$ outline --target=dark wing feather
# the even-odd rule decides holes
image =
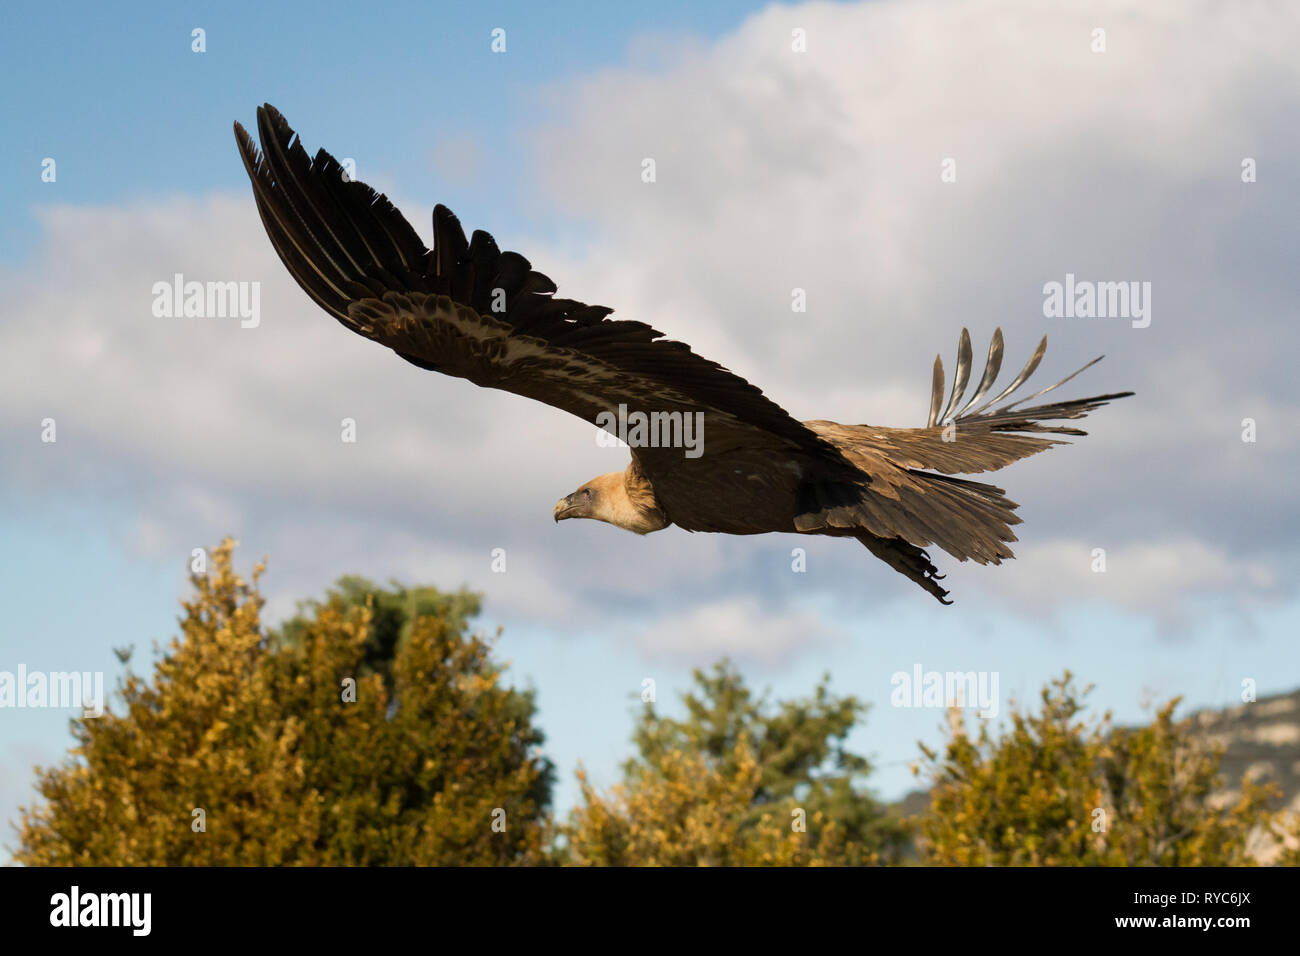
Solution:
[[[972,351],[969,331],[963,328],[959,343],[958,357],[952,392],[948,405],[940,416],[940,421],[946,421],[955,410],[964,393],[965,388],[968,383],[972,361]]]
[[[960,417],[983,398],[991,388],[1001,368],[1004,350],[1004,343],[1001,329],[997,328],[991,340],[984,373],[974,395],[961,410],[956,413],[956,417]],[[932,417],[930,425],[936,424]]]
[[[1127,391],[1021,408],[1017,407],[1056,389],[1101,360],[1099,356],[1070,375],[1028,397],[1002,405],[998,405],[1019,389],[1038,367],[1046,350],[1046,336],[1042,339],[1023,369],[997,397],[968,412],[992,387],[1002,363],[1003,341],[1001,329],[996,329],[991,343],[986,368],[974,396],[955,414],[949,411],[959,405],[962,389],[954,387],[953,398],[943,415],[935,416],[933,399],[930,417],[936,422],[925,428],[902,429],[867,426],[838,426],[852,430],[855,441],[901,467],[933,470],[948,474],[973,474],[998,469],[1057,444],[1069,443],[1057,438],[1038,437],[1044,434],[1083,436],[1087,432],[1077,427],[1048,423],[1079,419],[1112,401],[1134,394]],[[934,376],[941,382],[943,369],[938,368]]]
[[[609,320],[611,309],[553,296],[557,286],[516,253],[499,251],[491,235],[478,230],[468,242],[454,213],[439,204],[433,214],[434,249],[428,250],[389,200],[361,182],[349,181],[340,164],[323,149],[311,159],[283,116],[268,104],[257,111],[261,149],[237,122],[235,132],[267,235],[292,276],[314,301],[352,331],[387,346],[412,364],[539,400],[594,423],[597,415],[626,405],[630,411],[704,413],[704,456],[685,460],[681,449],[637,449],[635,453],[673,522],[703,530],[773,530],[757,525],[771,516],[753,515],[736,528],[713,528],[710,513],[738,472],[753,485],[787,489],[792,501],[799,473],[814,465],[848,475],[853,469],[837,451],[767,398],[758,388],[642,322]]]

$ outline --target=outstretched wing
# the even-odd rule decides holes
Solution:
[[[694,492],[721,492],[710,482],[728,467],[727,455],[741,450],[749,461],[776,463],[791,456],[849,470],[838,452],[764,396],[758,388],[642,322],[609,320],[610,309],[555,297],[556,286],[518,253],[500,251],[490,234],[477,230],[468,242],[455,215],[439,204],[433,214],[434,249],[427,250],[413,229],[387,199],[361,182],[350,181],[338,161],[322,149],[311,159],[282,115],[268,104],[258,110],[260,149],[238,122],[234,129],[266,232],[289,272],[314,301],[352,331],[387,346],[415,365],[532,398],[597,424],[597,416],[625,405],[630,413],[704,413],[704,456],[687,460],[681,449],[639,448],[633,451],[658,492],[677,486],[687,498]],[[671,519],[689,527],[688,503],[661,500]]]
[[[947,474],[971,474],[992,471],[1066,441],[1058,438],[1037,437],[1043,435],[1085,436],[1088,432],[1073,426],[1047,423],[1080,419],[1111,401],[1133,395],[1127,391],[1018,408],[1058,388],[1103,359],[1100,355],[1065,378],[1026,397],[1006,403],[1037,369],[1047,349],[1045,335],[1018,375],[994,398],[983,401],[993,388],[1002,366],[1004,346],[1001,328],[993,333],[982,378],[969,400],[964,400],[972,364],[972,352],[969,331],[962,329],[952,390],[947,403],[943,405],[944,375],[942,359],[937,355],[933,371],[929,419],[926,428],[885,428],[856,425],[856,439],[901,467],[933,470]]]
[[[942,360],[935,358],[929,423],[926,428],[904,429],[816,421],[804,423],[832,443],[871,480],[860,490],[840,485],[824,489],[817,504],[795,519],[799,529],[844,534],[858,528],[881,540],[863,541],[876,552],[881,548],[895,548],[898,560],[889,562],[942,600],[945,592],[933,583],[936,571],[921,548],[934,544],[960,560],[997,564],[1014,556],[1008,544],[1017,540],[1010,526],[1020,523],[1015,504],[995,485],[948,476],[993,471],[1064,441],[1040,435],[1086,435],[1082,429],[1048,422],[1076,420],[1113,400],[1134,394],[1128,391],[1018,408],[1058,387],[1101,359],[1095,359],[1064,379],[1025,398],[1003,404],[1036,370],[1046,349],[1045,336],[1020,373],[994,398],[984,401],[1000,373],[1004,342],[1000,328],[993,335],[984,372],[972,398],[963,401],[972,363],[970,336],[963,328],[952,392],[945,404]]]

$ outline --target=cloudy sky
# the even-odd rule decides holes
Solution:
[[[1141,720],[1150,702],[1182,694],[1190,707],[1236,704],[1245,678],[1267,695],[1300,684],[1296,392],[1300,169],[1300,7],[1268,3],[884,2],[833,4],[484,5],[441,13],[428,4],[146,4],[129,13],[19,3],[0,42],[0,57],[22,81],[0,84],[0,276],[6,305],[0,318],[0,670],[119,670],[110,648],[135,643],[138,657],[175,632],[190,550],[236,536],[243,569],[265,555],[272,618],[346,573],[478,590],[515,683],[534,686],[566,805],[579,759],[602,784],[615,780],[644,678],[670,700],[696,668],[730,655],[752,684],[782,696],[807,693],[821,674],[874,706],[852,741],[879,762],[873,784],[888,798],[909,790],[917,739],[937,740],[943,712],[890,707],[891,675],[903,669],[996,671],[1003,710],[1071,667],[1122,720]],[[553,523],[552,503],[595,474],[624,467],[626,450],[598,447],[592,427],[543,406],[422,371],[353,336],[314,307],[281,267],[260,225],[230,129],[267,100],[285,112],[311,152],[323,145],[396,202],[427,241],[435,201],[527,256],[567,294],[652,324],[754,382],[797,417],[905,426],[924,425],[934,353],[950,364],[963,326],[980,354],[997,325],[1006,334],[1008,375],[1047,333],[1043,385],[1104,352],[1107,358],[1069,386],[1076,395],[1131,389],[1138,394],[1088,419],[1089,438],[1014,466],[995,478],[1021,506],[1017,561],[984,569],[935,554],[957,604],[944,608],[853,543],[782,536],[723,538],[668,530],[642,539],[595,522]],[[67,711],[0,710],[0,818],[31,798],[31,765],[57,762],[68,745]],[[151,287],[179,272],[188,279],[260,282],[262,320],[155,318]],[[1045,317],[1044,286],[1067,278],[1150,284],[1150,320]],[[340,442],[342,418],[358,422],[358,442]],[[807,548],[807,571],[792,571],[793,547]],[[507,572],[492,572],[494,548],[506,549]],[[791,311],[794,288],[806,290],[807,312]],[[42,420],[57,422],[57,442],[42,442]]]

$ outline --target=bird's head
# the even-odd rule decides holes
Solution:
[[[553,514],[556,521],[571,518],[589,518],[605,522],[641,535],[666,527],[668,522],[662,512],[651,499],[647,501],[639,493],[635,498],[628,493],[625,472],[613,472],[596,477],[556,503]]]
[[[554,518],[556,522],[570,518],[599,518],[597,510],[602,500],[594,480],[585,484],[572,493],[559,500],[556,504],[554,510]]]

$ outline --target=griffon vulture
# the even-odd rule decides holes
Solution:
[[[924,428],[895,428],[795,420],[753,385],[641,322],[611,320],[611,309],[553,296],[557,286],[516,252],[501,252],[488,232],[476,231],[468,242],[454,214],[441,204],[434,208],[432,251],[386,197],[347,177],[337,160],[322,149],[311,159],[281,113],[268,104],[257,111],[260,148],[238,122],[233,126],[265,230],[285,266],[311,299],[345,326],[422,368],[535,399],[594,423],[620,406],[649,413],[703,413],[703,453],[692,459],[678,447],[633,447],[627,470],[595,477],[555,504],[554,519],[594,518],[643,535],[673,525],[691,531],[743,534],[787,532],[852,538],[945,604],[949,602],[925,547],[935,545],[962,561],[997,564],[1010,557],[1016,506],[998,486],[949,476],[995,470],[1062,442],[1051,435],[1084,435],[1082,430],[1045,422],[1078,419],[1125,392],[1016,408],[1070,380],[1002,405],[1036,369],[1045,351],[1045,338],[1010,385],[988,401],[1004,355],[1000,329],[993,334],[983,375],[971,399],[963,401],[972,366],[970,336],[961,334],[953,389],[945,403],[942,362],[935,358],[929,418]]]

